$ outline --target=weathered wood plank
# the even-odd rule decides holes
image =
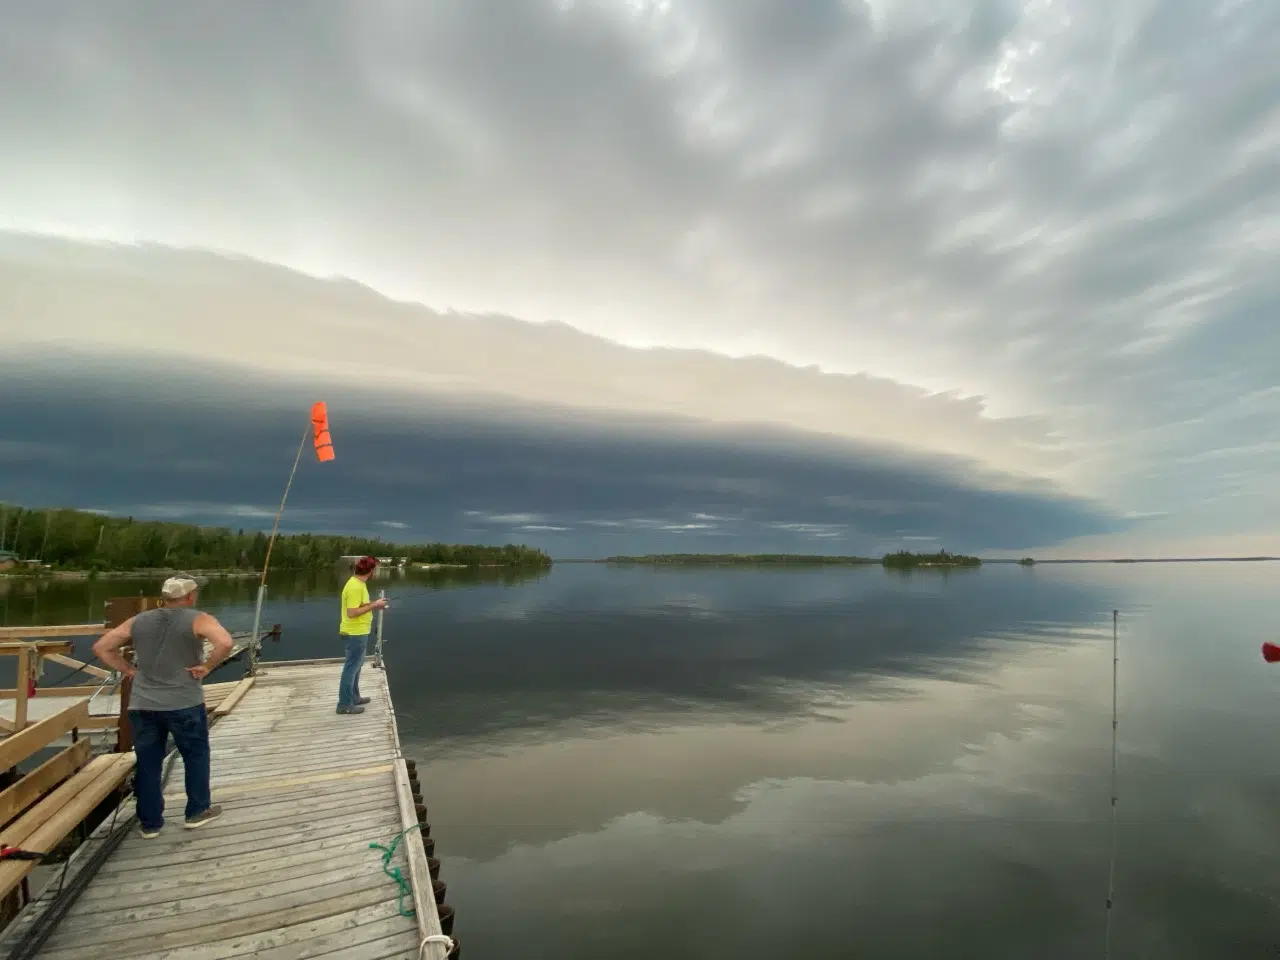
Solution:
[[[104,688],[99,684],[93,685],[52,685],[44,687],[38,687],[32,699],[60,697],[78,697],[91,696]],[[18,692],[17,688],[0,688],[0,699],[16,699]],[[113,688],[106,692],[115,692]]]
[[[49,661],[74,668],[88,675],[97,677],[101,679],[108,679],[113,675],[110,671],[83,661],[78,660],[72,657],[56,653],[42,653],[42,656]]]
[[[396,792],[399,808],[401,831],[409,831],[403,844],[407,856],[412,884],[416,924],[420,942],[431,936],[438,936],[442,933],[425,854],[416,829],[418,825],[406,762],[399,758],[395,763]],[[442,943],[424,944],[421,954],[422,960],[447,960],[447,946]]]
[[[371,929],[376,932],[367,939],[379,939],[387,928],[403,927],[404,921],[398,916],[396,900],[389,901],[316,920],[292,924],[263,933],[220,940],[176,951],[168,950],[136,956],[135,960],[227,960],[234,957],[252,957],[256,960],[306,960],[325,950],[329,945],[342,946],[362,942],[362,930]]]
[[[238,685],[232,693],[223,700],[215,710],[215,716],[222,717],[231,713],[252,687],[255,681],[253,677],[245,677]]]
[[[253,793],[301,785],[318,783],[349,778],[361,778],[382,775],[392,771],[392,763],[388,763],[341,771],[328,771],[306,775],[268,779],[242,783],[218,789],[218,797],[239,795],[243,793]],[[180,787],[175,793],[165,792],[166,799],[184,796]]]
[[[321,874],[333,867],[335,854],[340,852],[348,859],[368,853],[367,841],[317,852],[307,857],[291,856],[276,868],[263,870],[261,863],[242,872],[220,871],[211,877],[202,870],[179,874],[166,871],[162,881],[143,877],[125,883],[120,875],[108,873],[101,874],[111,882],[91,884],[76,904],[77,915],[119,909],[122,903],[137,906],[161,904],[191,896],[193,890],[202,893],[241,896],[248,890],[258,887],[269,887],[298,878]],[[344,875],[351,873],[350,865],[343,869]]]
[[[261,853],[264,862],[272,856],[271,851],[281,847],[301,847],[306,843],[344,835],[358,830],[374,832],[381,829],[393,836],[397,831],[392,815],[385,808],[346,819],[323,821],[301,826],[296,823],[273,824],[262,828],[248,823],[240,834],[220,837],[221,842],[207,842],[196,839],[191,831],[183,831],[180,839],[161,844],[155,842],[144,849],[132,844],[129,850],[120,850],[116,856],[122,869],[131,867],[191,864],[208,860],[220,860],[243,854]]]
[[[418,951],[419,943],[415,935],[402,932],[378,939],[316,955],[314,960],[390,960],[394,958],[413,958]]]
[[[63,807],[74,802],[79,794],[115,765],[121,755],[105,755],[94,758],[72,777],[56,789],[38,805],[27,812],[13,823],[0,830],[0,846],[19,847],[42,826],[60,812]]]
[[[86,728],[89,720],[88,700],[73,704],[56,714],[18,731],[0,742],[0,770],[15,766],[75,727]]]
[[[89,761],[91,743],[87,740],[83,740],[65,749],[26,775],[16,783],[0,792],[0,824],[6,823],[29,806],[42,795],[76,772]]]
[[[223,736],[217,740],[217,750],[221,756],[230,756],[240,754],[261,754],[263,737],[270,737],[273,746],[278,753],[286,754],[295,749],[310,749],[318,753],[342,749],[341,745],[327,738],[303,735],[286,736],[267,734]],[[388,730],[384,729],[344,734],[341,743],[384,742],[395,746]]]
[[[105,939],[106,931],[100,931],[91,939],[53,937],[41,955],[42,960],[115,960],[122,957],[136,957],[145,951],[167,950],[195,946],[217,939],[225,939],[267,932],[284,926],[316,920],[387,902],[387,886],[385,882],[370,889],[313,902],[274,912],[227,920],[208,921],[206,916],[180,919],[173,923],[174,929],[153,936]],[[132,928],[127,926],[106,929],[128,936]]]
[[[5,641],[40,638],[84,637],[101,635],[105,630],[104,623],[92,623],[90,624],[65,625],[13,626],[0,627],[0,641]]]
[[[111,890],[126,889],[152,881],[159,875],[174,888],[190,885],[204,886],[214,878],[220,881],[226,878],[235,878],[238,888],[251,882],[264,871],[261,858],[241,857],[234,860],[214,863],[207,861],[189,866],[155,871],[139,870],[134,863],[126,869],[110,863],[103,867],[95,883],[109,884]],[[373,855],[369,843],[386,841],[386,828],[380,826],[350,837],[342,837],[303,849],[290,848],[287,856],[288,867],[280,867],[282,871],[292,871],[295,863],[310,863],[310,872],[322,871],[339,856],[349,863],[362,862]]]
[[[193,922],[206,924],[275,915],[285,911],[332,899],[340,889],[343,896],[371,892],[381,899],[396,888],[379,870],[359,873],[348,870],[331,883],[313,882],[287,884],[286,888],[263,895],[231,898],[221,895],[195,898],[179,903],[172,909],[138,908],[129,907],[112,913],[100,913],[85,919],[69,919],[60,925],[59,933],[67,937],[93,938],[105,944],[115,940],[132,940],[168,934],[179,930]],[[192,904],[189,914],[184,904]]]
[[[366,745],[353,746],[349,751],[334,754],[330,753],[319,754],[303,753],[279,758],[273,763],[270,758],[235,756],[214,756],[211,760],[215,776],[226,775],[237,777],[260,774],[264,777],[290,775],[316,771],[347,769],[365,767],[381,761],[389,761],[394,758],[394,750],[387,744],[370,743]]]
[[[90,812],[99,803],[120,786],[133,766],[134,758],[132,753],[110,756],[110,763],[99,776],[77,791],[73,799],[60,807],[56,813],[31,834],[19,841],[27,849],[38,852],[49,852],[69,834]],[[0,896],[7,896],[37,865],[32,861],[6,861],[0,864]],[[31,813],[41,809],[39,804]]]
[[[14,729],[21,732],[28,724],[28,706],[29,692],[28,681],[31,677],[31,649],[24,645],[18,652],[18,656],[16,672],[17,692],[15,702]]]
[[[366,777],[342,781],[326,781],[258,790],[243,790],[230,796],[226,795],[214,783],[214,790],[220,804],[226,809],[230,810],[309,800],[338,803],[341,798],[360,796],[366,791],[373,791],[381,794],[385,791],[377,778]],[[179,787],[176,794],[165,794],[166,803],[175,803],[186,798]],[[389,765],[386,774],[390,772]]]

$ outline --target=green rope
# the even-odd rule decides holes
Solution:
[[[399,867],[390,867],[390,861],[399,843],[406,835],[415,829],[420,829],[423,825],[419,823],[401,832],[386,846],[376,843],[370,843],[368,848],[382,851],[382,868],[385,874],[397,883],[399,889],[398,906],[399,914],[403,917],[415,917],[415,911],[411,909],[406,910],[404,906],[404,897],[412,894],[412,885],[404,876]]]

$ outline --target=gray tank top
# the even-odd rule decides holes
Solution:
[[[193,623],[202,612],[190,607],[172,607],[144,612],[135,618],[131,631],[136,670],[129,705],[130,709],[162,711],[176,710],[203,704],[204,700],[201,682],[188,673],[187,668],[203,662],[203,642],[193,631]]]

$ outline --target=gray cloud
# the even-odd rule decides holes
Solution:
[[[403,393],[352,386],[341,375],[300,385],[275,383],[235,368],[206,364],[197,372],[160,354],[140,358],[130,367],[94,370],[86,357],[65,353],[0,365],[0,406],[13,413],[0,429],[0,440],[25,443],[56,437],[61,467],[41,459],[8,464],[0,497],[33,505],[90,503],[115,513],[253,528],[269,527],[312,399],[327,399],[337,456],[332,464],[316,464],[309,453],[293,486],[285,526],[389,535],[394,538],[536,543],[563,557],[710,547],[748,551],[791,549],[880,553],[914,536],[939,537],[954,549],[1003,549],[1118,531],[1128,524],[1097,504],[1050,490],[979,486],[950,459],[912,457],[851,441],[839,447],[798,434],[741,429],[731,433],[685,420],[631,419],[603,414],[566,423],[557,408],[455,402],[425,410],[403,403]],[[181,465],[189,455],[223,461],[223,471],[188,471]],[[897,498],[903,509],[887,512],[882,505]]]
[[[1280,505],[1269,479],[1280,462],[1276,248],[1280,198],[1275,101],[1280,91],[1280,7],[1262,0],[1217,4],[1170,0],[1140,6],[1090,3],[725,1],[476,3],[328,3],[219,7],[218,16],[167,4],[11,3],[0,43],[0,175],[9,186],[0,221],[13,228],[216,247],[361,280],[398,296],[478,313],[557,321],[631,345],[768,356],[853,377],[823,379],[765,360],[720,367],[703,392],[696,388],[710,361],[660,350],[650,357],[682,386],[643,405],[706,414],[725,401],[790,425],[886,438],[1060,481],[1129,511],[1204,514],[1195,529],[1245,534]],[[571,331],[496,324],[489,331],[562,357]],[[428,373],[441,384],[474,381],[474,368],[447,351]],[[222,358],[247,360],[270,344],[228,337]],[[138,332],[123,310],[106,340]],[[764,378],[774,386],[756,404],[739,402]],[[69,334],[52,328],[23,335],[43,343]],[[291,343],[300,328],[282,319],[274,330]],[[262,275],[286,300],[290,285]],[[323,367],[318,350],[298,362]]]

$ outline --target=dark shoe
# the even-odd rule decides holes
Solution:
[[[139,830],[140,836],[146,839],[152,839],[158,837],[161,832],[162,827],[148,828],[140,825]]]
[[[205,825],[219,818],[222,814],[221,806],[214,804],[201,813],[194,816],[186,818],[184,825],[185,829],[196,829]]]
[[[371,703],[371,698],[367,697],[357,697],[355,701],[355,705],[363,705]]]
[[[364,707],[357,705],[355,706],[338,706],[336,712],[339,714],[360,714],[364,712]]]

